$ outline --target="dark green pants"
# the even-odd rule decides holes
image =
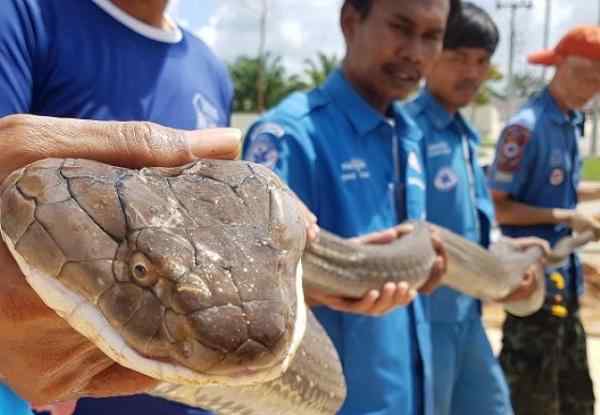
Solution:
[[[546,308],[531,316],[523,318],[508,315],[503,328],[503,345],[500,357],[500,362],[504,370],[510,389],[515,415],[594,415],[594,399],[593,384],[589,373],[585,332],[580,320],[576,306],[565,318],[554,317]]]

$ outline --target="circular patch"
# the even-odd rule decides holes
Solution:
[[[550,177],[550,183],[555,186],[557,186],[561,185],[564,181],[564,171],[560,168],[556,168],[552,170]]]
[[[279,157],[279,153],[276,142],[277,138],[269,134],[261,134],[253,139],[248,149],[248,155],[247,159],[255,163],[263,165],[271,169],[275,167]]]
[[[434,181],[434,185],[436,189],[443,191],[448,191],[452,189],[457,185],[458,181],[458,177],[452,168],[448,167],[443,167],[445,168],[440,169],[437,174]]]
[[[503,146],[502,152],[505,157],[511,159],[517,157],[520,152],[520,145],[514,142],[509,142],[507,141]]]

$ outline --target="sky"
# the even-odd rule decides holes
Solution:
[[[343,41],[338,23],[339,11],[342,0],[266,0],[272,5],[268,20],[267,49],[282,56],[284,64],[291,72],[301,73],[306,59],[315,57],[319,51],[340,56],[344,53]],[[171,0],[169,12],[182,26],[193,32],[207,42],[223,60],[230,62],[240,55],[256,56],[258,47],[258,11],[252,7],[262,1],[254,0]],[[552,14],[550,36],[550,46],[554,45],[569,28],[578,24],[598,24],[600,17],[600,0],[531,0],[532,9],[519,9],[517,16],[515,71],[522,72],[528,70],[540,74],[541,68],[527,66],[526,59],[527,54],[542,48],[544,43],[544,24],[546,1],[552,2]],[[508,9],[496,10],[496,0],[472,0],[491,14],[501,30],[501,42],[493,61],[506,73],[508,65],[510,29],[510,13]],[[505,4],[513,0],[502,0]]]

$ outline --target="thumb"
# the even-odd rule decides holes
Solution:
[[[188,131],[178,130],[146,122],[116,122],[96,121],[22,115],[0,118],[0,180],[10,172],[35,161],[46,158],[84,158],[121,166],[137,168],[145,166],[156,166],[167,167],[181,165],[199,158],[233,159],[239,155],[241,132],[236,129],[216,129]]]

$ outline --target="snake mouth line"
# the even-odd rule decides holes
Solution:
[[[0,229],[2,237],[29,284],[40,297],[45,304],[51,308],[77,331],[91,341],[113,360],[123,366],[153,378],[176,384],[219,384],[229,386],[241,386],[267,382],[280,376],[288,367],[303,338],[306,327],[307,312],[302,291],[302,266],[299,260],[296,271],[296,302],[297,306],[296,319],[292,340],[287,352],[281,361],[276,362],[270,367],[258,370],[248,367],[227,375],[203,374],[174,363],[167,363],[145,357],[129,346],[94,305],[80,295],[71,291],[56,279],[42,273],[30,266],[16,250],[10,238]]]

